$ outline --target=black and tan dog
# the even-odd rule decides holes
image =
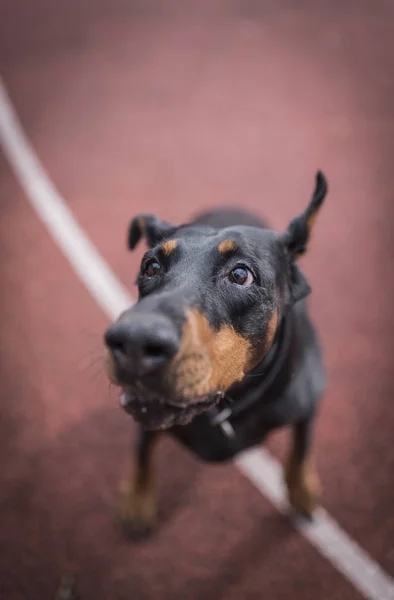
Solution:
[[[315,218],[327,192],[327,185],[323,173],[317,172],[315,192],[307,209],[292,221],[284,233],[271,231],[257,217],[242,211],[226,210],[205,214],[188,225],[173,226],[149,215],[139,215],[131,222],[127,244],[132,250],[144,236],[149,248],[142,261],[138,278],[139,298],[137,304],[125,312],[104,334],[108,350],[107,368],[109,377],[123,389],[121,404],[140,425],[133,469],[122,486],[121,515],[129,533],[137,536],[150,533],[155,519],[155,503],[152,464],[152,450],[160,432],[166,430],[204,461],[212,462],[226,461],[245,449],[261,443],[270,431],[281,426],[292,426],[292,442],[285,470],[285,480],[291,505],[298,511],[311,517],[317,502],[318,482],[309,458],[312,425],[325,385],[324,371],[317,337],[308,317],[305,298],[311,290],[296,260],[305,252]]]

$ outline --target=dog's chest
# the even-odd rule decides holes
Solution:
[[[194,419],[190,424],[184,426],[171,429],[171,434],[186,448],[205,462],[223,462],[228,461],[235,457],[239,452],[263,442],[269,430],[264,428],[262,423],[253,422],[253,419],[239,419],[225,423],[221,425],[212,425],[211,417],[205,414],[201,414]]]

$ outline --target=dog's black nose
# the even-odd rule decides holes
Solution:
[[[110,350],[120,371],[136,376],[148,374],[165,365],[178,351],[180,343],[179,337],[171,321],[161,316],[154,317],[150,316],[136,315],[133,319],[120,321],[111,326],[105,333],[105,343]]]

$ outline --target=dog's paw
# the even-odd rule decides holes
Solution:
[[[150,538],[153,534],[155,526],[153,522],[145,521],[135,516],[126,518],[122,517],[120,518],[121,528],[124,536],[128,539],[136,542],[145,540]]]
[[[140,491],[137,493],[132,490],[122,490],[120,495],[117,514],[119,523],[123,533],[126,538],[133,541],[141,541],[150,537],[154,532],[156,521],[156,516],[155,503],[152,495]]]
[[[318,478],[314,471],[305,469],[305,466],[298,469],[294,469],[286,471],[285,481],[288,495],[288,499],[291,506],[298,514],[309,519],[313,519],[314,512],[318,507],[320,499],[320,486]]]
[[[299,485],[288,488],[288,497],[291,507],[298,513],[304,517],[312,519],[315,511],[318,507],[320,495],[313,489],[311,489],[306,486]]]

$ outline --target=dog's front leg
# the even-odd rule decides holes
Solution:
[[[307,517],[311,518],[315,509],[317,506],[320,494],[320,488],[319,481],[310,457],[310,451],[312,427],[312,418],[292,425],[292,437],[290,450],[285,469],[285,481],[288,493],[289,502],[296,511]]]
[[[153,459],[153,450],[159,436],[158,432],[145,430],[139,426],[137,433],[137,437],[133,459],[125,478],[121,482],[119,509],[119,515],[123,529],[126,535],[132,539],[140,539],[149,536],[154,528],[156,515],[156,504]]]

